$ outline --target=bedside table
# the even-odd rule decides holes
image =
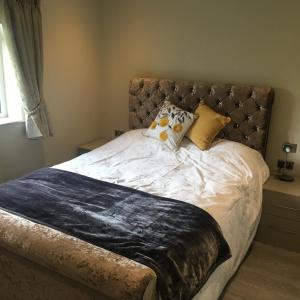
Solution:
[[[291,182],[284,182],[279,180],[272,176],[263,186],[263,200],[261,221],[259,225],[256,240],[272,245],[287,249],[293,251],[300,252],[300,177],[295,177],[295,181]]]
[[[99,138],[97,139],[92,141],[85,144],[83,144],[78,147],[78,155],[81,155],[91,151],[107,143],[113,139],[111,138]]]

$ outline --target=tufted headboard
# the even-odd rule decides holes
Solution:
[[[224,115],[231,117],[232,121],[220,132],[219,137],[242,143],[261,152],[264,157],[266,150],[269,125],[274,93],[272,87],[229,84],[209,83],[200,81],[174,80],[151,78],[135,78],[130,81],[129,94],[129,125],[130,129],[143,128],[148,127],[155,118],[163,101],[167,99],[179,107],[189,111],[193,111],[199,102],[204,103],[216,111]]]

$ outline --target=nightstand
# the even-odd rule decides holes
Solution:
[[[78,155],[80,155],[91,151],[107,143],[113,139],[111,138],[98,138],[98,139],[91,141],[85,144],[80,145],[78,148]]]
[[[262,216],[256,237],[255,239],[264,243],[294,251],[300,252],[300,177],[296,177],[294,182],[284,182],[279,180],[274,177],[270,177],[268,181],[264,184],[263,191],[263,195]]]

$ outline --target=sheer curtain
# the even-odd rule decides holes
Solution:
[[[4,37],[8,47],[16,72],[17,78],[21,93],[22,101],[26,116],[26,130],[28,138],[34,138],[47,137],[53,135],[53,131],[49,119],[43,94],[43,56],[42,33],[42,27],[40,5],[40,0],[0,0],[1,20],[3,27]]]

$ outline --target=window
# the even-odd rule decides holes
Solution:
[[[0,118],[7,117],[6,99],[6,95],[4,81],[4,55],[3,57],[4,49],[4,43],[1,23],[0,26]]]
[[[0,124],[20,121],[24,121],[24,114],[22,109],[21,98],[20,92],[18,87],[14,69],[5,42],[3,34],[3,29],[0,23]]]

